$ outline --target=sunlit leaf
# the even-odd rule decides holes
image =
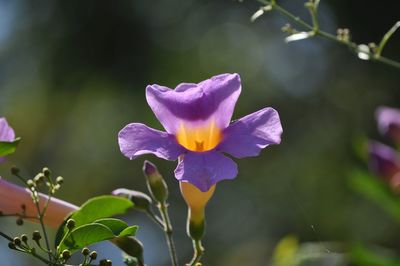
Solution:
[[[18,138],[11,142],[0,141],[0,157],[1,157],[14,153],[21,139],[19,138]]]
[[[112,196],[106,195],[108,196],[101,196],[90,199],[81,206],[77,211],[72,214],[69,218],[75,220],[75,226],[78,227],[82,225],[88,224],[100,219],[109,217],[124,213],[129,208],[133,207],[133,203],[128,199],[120,197]],[[56,247],[60,242],[67,231],[64,223],[58,230],[56,239],[55,243]]]

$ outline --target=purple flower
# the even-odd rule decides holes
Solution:
[[[369,165],[372,172],[377,175],[383,178],[387,182],[388,182],[393,189],[397,189],[400,188],[400,158],[398,153],[392,148],[384,144],[374,141],[370,141],[368,146],[369,152]]]
[[[378,108],[377,109],[375,114],[378,125],[378,128],[381,134],[390,136],[390,137],[394,139],[395,141],[400,143],[400,111],[399,109],[382,106]]]
[[[235,178],[238,172],[236,163],[230,158],[223,154],[227,153],[236,158],[241,158],[260,155],[260,150],[272,144],[279,144],[281,140],[282,128],[277,111],[271,108],[265,108],[244,117],[230,124],[234,108],[241,91],[241,82],[238,74],[222,74],[203,81],[197,84],[189,83],[183,83],[177,86],[174,90],[160,85],[149,85],[146,89],[146,99],[157,118],[165,128],[166,132],[156,130],[139,123],[130,123],[119,132],[119,144],[122,153],[130,159],[134,159],[138,156],[151,153],[166,160],[175,160],[181,158],[175,171],[175,177],[182,182],[188,182],[194,185],[203,192],[208,191],[213,185],[222,180]]]
[[[4,117],[0,117],[0,142],[11,142],[15,140],[15,135],[14,131],[9,125],[7,121]],[[0,162],[4,161],[5,159],[4,157],[0,157]]]

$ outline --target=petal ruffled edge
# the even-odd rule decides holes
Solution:
[[[237,158],[242,158],[246,157],[257,156],[260,154],[261,150],[272,144],[279,144],[281,141],[281,136],[283,131],[278,112],[274,108],[267,107],[244,117],[234,122],[223,132],[224,138],[220,145],[216,148],[219,150],[227,153]]]
[[[213,118],[220,129],[224,129],[228,126],[233,114],[234,107],[241,91],[241,82],[239,74],[223,74],[214,76],[197,84],[191,83],[184,83],[180,84],[173,90],[156,84],[147,86],[146,91],[146,100],[156,116],[168,133],[175,134],[182,122],[195,123],[199,121],[204,121]]]
[[[233,179],[237,176],[238,172],[237,166],[235,162],[218,151],[213,150],[211,151],[199,153],[195,152],[188,152],[179,163],[175,171],[175,175],[176,179],[182,182],[189,182],[203,192],[208,191],[213,185],[222,180],[229,179]]]
[[[174,137],[165,132],[160,131],[150,128],[143,124],[139,123],[131,123],[126,126],[119,132],[118,137],[119,146],[122,154],[132,160],[141,155],[148,154],[153,154],[160,158],[168,160],[175,160],[185,151],[176,141]]]

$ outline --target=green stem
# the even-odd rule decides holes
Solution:
[[[178,262],[174,242],[172,236],[173,231],[167,209],[168,207],[167,203],[161,201],[158,205],[159,210],[163,219],[164,231],[166,237],[169,250],[172,264],[174,266],[178,266]]]
[[[400,21],[398,21],[383,37],[378,47],[377,46],[376,55],[378,57],[380,56],[383,49],[387,42],[400,26]]]
[[[324,38],[346,46],[355,53],[358,53],[358,46],[356,43],[349,41],[344,41],[339,39],[334,35],[319,29],[315,31],[315,25],[318,25],[314,21],[317,17],[312,16],[313,20],[314,26],[309,24],[297,16],[288,11],[274,1],[262,0],[256,0],[265,5],[271,5],[273,9],[280,13],[307,30],[314,32],[314,36],[319,36]],[[378,48],[382,46],[382,47],[379,53],[374,53],[369,51],[363,52],[368,55],[371,60],[375,61],[391,66],[400,70],[400,62],[381,56],[380,53],[387,41],[398,27],[400,27],[399,21],[383,38]]]
[[[194,266],[199,262],[201,258],[204,253],[204,248],[202,247],[201,240],[193,240],[193,242],[194,254],[192,259],[190,263],[189,264],[190,266]]]

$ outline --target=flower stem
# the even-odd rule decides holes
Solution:
[[[316,10],[311,10],[311,13],[314,25],[309,24],[297,16],[293,14],[281,6],[276,3],[276,1],[262,0],[256,0],[265,5],[270,5],[272,8],[272,10],[275,10],[288,18],[302,27],[312,32],[314,36],[319,36],[324,38],[346,46],[353,52],[356,53],[358,52],[358,44],[349,40],[340,40],[334,35],[328,32],[321,30],[318,25],[317,16]],[[376,52],[366,51],[362,52],[368,55],[371,60],[375,61],[391,66],[400,70],[400,62],[394,60],[386,57],[381,56],[381,52],[383,48],[387,41],[395,31],[400,25],[398,21],[388,32],[384,37],[381,42]]]
[[[193,266],[194,266],[199,262],[201,258],[204,253],[204,249],[201,243],[201,240],[193,240],[193,242],[194,254],[192,259],[188,265]]]
[[[166,237],[169,250],[172,264],[174,266],[178,266],[178,262],[176,252],[175,245],[172,236],[173,231],[168,212],[167,207],[168,209],[168,206],[166,202],[160,202],[157,206],[161,214],[163,222],[164,228],[164,232]]]

